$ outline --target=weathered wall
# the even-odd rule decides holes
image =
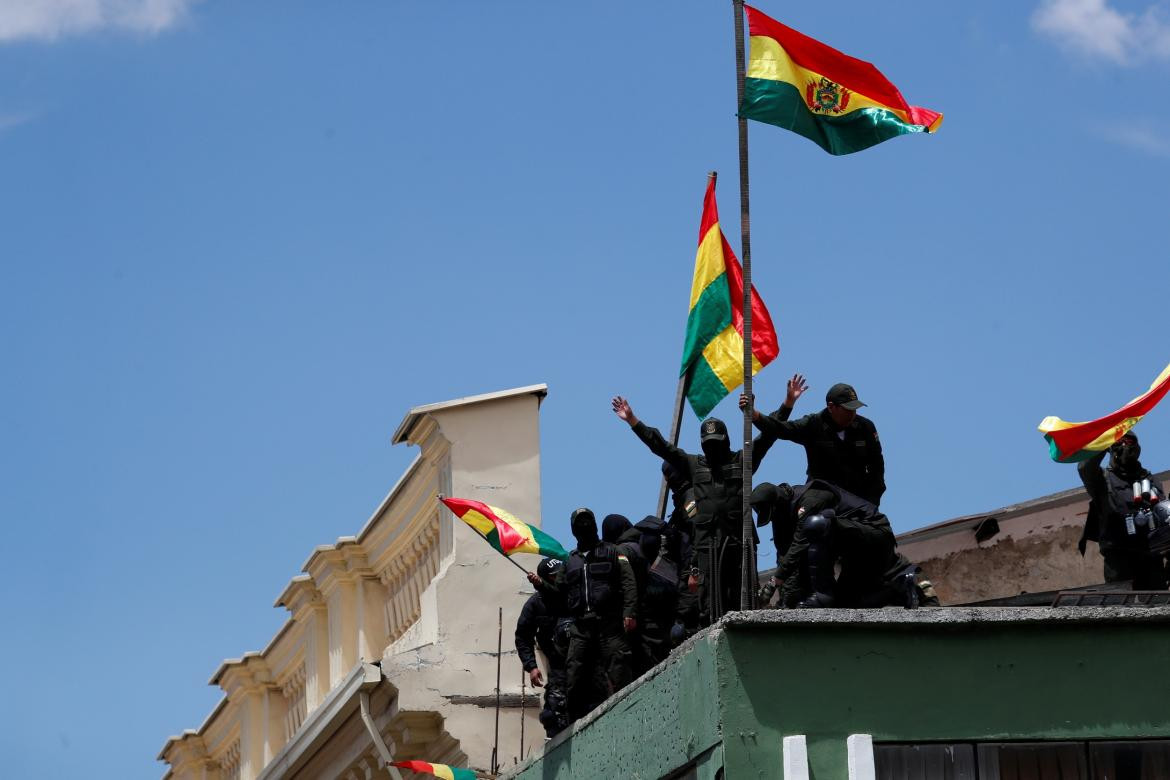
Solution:
[[[543,758],[527,765],[514,777],[526,780],[585,780],[591,778],[630,778],[634,780],[654,780],[696,759],[700,759],[699,780],[711,780],[722,763],[717,701],[715,636],[707,634],[684,646],[664,664],[656,668],[609,702],[599,711],[574,725],[571,733],[561,735],[546,747]]]
[[[444,719],[446,731],[457,737],[472,767],[489,768],[494,737],[494,708],[454,702],[469,697],[493,697],[495,689],[499,607],[503,607],[503,640],[502,693],[519,695],[522,671],[514,649],[513,633],[521,607],[532,591],[523,574],[506,561],[469,527],[442,509],[440,521],[453,539],[453,548],[437,576],[422,594],[422,616],[417,624],[384,652],[382,667],[398,687],[400,709],[437,712]],[[500,506],[527,522],[540,525],[540,491],[538,397],[530,394],[497,400],[487,404],[441,410],[428,414],[438,426],[432,430],[419,423],[423,454],[446,451],[446,493]],[[504,709],[500,721],[500,761],[503,766],[520,760],[520,710]],[[544,737],[531,689],[525,724],[527,746],[539,745]],[[533,569],[538,561],[535,556],[520,556],[519,562]],[[440,438],[449,448],[438,446]]]
[[[1141,669],[1158,671],[1170,663],[1170,610],[1066,608],[1058,609],[976,609],[846,612],[755,613],[726,626],[718,645],[718,668],[727,778],[778,778],[783,736],[805,734],[808,740],[811,778],[837,780],[847,775],[845,738],[854,733],[872,734],[874,741],[929,741],[1170,737],[1170,711],[1165,706],[1166,687],[1157,675],[1137,681],[1133,658],[1141,658]]]
[[[1083,494],[1054,505],[991,514],[999,523],[1000,533],[983,542],[976,542],[973,522],[933,535],[919,531],[904,535],[899,544],[899,551],[924,568],[944,604],[956,604],[1092,585],[1103,582],[1103,562],[1094,543],[1089,544],[1084,558],[1077,550],[1088,502]]]

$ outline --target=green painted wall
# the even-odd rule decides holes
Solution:
[[[571,738],[554,741],[541,759],[524,767],[515,777],[527,780],[584,780],[590,778],[633,778],[637,780],[655,780],[709,751],[711,755],[703,756],[700,780],[710,780],[721,764],[716,662],[717,635],[711,633],[684,648],[685,652],[673,657],[650,678],[629,689],[594,720],[585,722]]]
[[[719,644],[719,682],[726,771],[729,779],[780,777],[781,740],[785,735],[806,734],[811,774],[818,780],[838,780],[847,776],[845,737],[854,733],[870,733],[875,741],[1070,739],[1170,736],[1170,677],[1170,631],[1165,623],[1125,623],[1090,625],[1073,623],[919,624],[807,624],[728,625]]]
[[[752,613],[730,617],[692,642],[650,677],[633,686],[569,738],[552,742],[546,753],[513,776],[531,780],[587,780],[591,778],[661,778],[701,757],[697,770],[698,780],[712,780],[721,766],[726,780],[782,777],[782,738],[802,733],[807,738],[811,776],[817,780],[843,780],[847,775],[846,737],[855,733],[871,734],[875,742],[1041,740],[1170,737],[1170,608],[1109,610],[957,609],[871,612],[867,614]]]

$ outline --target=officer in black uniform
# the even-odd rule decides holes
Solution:
[[[700,443],[704,455],[692,455],[666,441],[659,431],[640,422],[626,400],[619,395],[611,401],[615,414],[628,424],[647,447],[676,471],[680,479],[689,482],[695,506],[691,552],[685,568],[689,569],[685,580],[687,589],[698,594],[697,627],[710,625],[725,613],[738,607],[742,564],[742,450],[731,451],[727,428],[721,420],[709,418],[700,425]],[[753,472],[757,469],[775,440],[771,434],[765,433],[755,439],[753,445]],[[787,416],[782,407],[776,414]]]
[[[521,611],[515,630],[515,644],[518,656],[533,688],[545,687],[544,705],[539,719],[551,739],[568,725],[566,653],[567,649],[567,612],[563,595],[557,586],[563,572],[563,561],[546,557],[537,567],[536,576],[539,582],[533,595],[529,597]],[[538,645],[547,660],[548,676],[546,683],[538,666],[535,649]]]
[[[634,527],[641,532],[641,547],[648,564],[644,585],[638,607],[639,627],[642,638],[644,658],[651,667],[668,657],[671,647],[671,631],[676,619],[679,595],[680,547],[680,536],[654,515],[648,515]]]
[[[1087,540],[1097,541],[1104,560],[1104,575],[1106,582],[1132,581],[1134,590],[1162,590],[1167,588],[1167,563],[1164,555],[1150,551],[1151,514],[1142,510],[1151,508],[1165,498],[1162,487],[1139,462],[1141,449],[1136,435],[1129,431],[1108,450],[1110,457],[1109,468],[1101,469],[1105,451],[1078,464],[1078,472],[1090,497],[1090,505],[1079,547],[1083,556]]]
[[[754,410],[753,421],[759,430],[776,438],[795,442],[804,446],[807,458],[807,476],[809,480],[820,479],[840,487],[877,506],[886,488],[884,480],[885,464],[877,431],[872,421],[857,414],[856,410],[863,406],[852,386],[840,383],[831,387],[826,396],[826,409],[792,421],[787,420],[792,408],[786,401],[776,413],[766,416]],[[740,409],[747,407],[747,395],[740,395]]]
[[[565,566],[564,585],[568,611],[573,620],[570,630],[567,662],[569,714],[572,721],[582,717],[631,680],[631,654],[625,634],[636,630],[637,590],[635,576],[626,556],[614,545],[599,539],[596,518],[591,510],[582,507],[571,514],[571,530],[578,543]]]
[[[652,664],[645,652],[643,634],[644,623],[642,606],[648,569],[648,562],[641,545],[642,532],[634,528],[628,518],[619,514],[606,515],[602,522],[602,540],[614,544],[627,559],[630,566],[634,573],[638,596],[638,626],[634,631],[628,632],[626,637],[631,653],[632,678],[636,678],[649,669]]]
[[[676,584],[676,624],[670,628],[670,642],[673,647],[679,645],[688,634],[698,629],[699,619],[698,595],[688,587],[689,570],[694,534],[694,519],[698,511],[698,505],[694,498],[694,491],[688,475],[678,470],[669,461],[663,460],[661,469],[672,496],[672,508],[663,537],[665,548],[671,551],[659,568],[659,573],[673,579]]]
[[[910,608],[922,605],[937,606],[938,602],[928,581],[918,582],[919,568],[896,551],[896,540],[887,518],[871,503],[823,480],[812,480],[806,485],[796,487],[763,483],[753,491],[752,502],[760,524],[772,523],[777,529],[778,566],[775,578],[781,589],[780,605],[786,607],[870,607],[901,605]],[[840,577],[835,577],[835,567],[840,562]],[[785,549],[782,545],[784,537],[789,539]]]

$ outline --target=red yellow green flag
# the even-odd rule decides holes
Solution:
[[[463,521],[483,535],[493,548],[505,555],[510,556],[516,553],[532,553],[567,560],[569,554],[558,541],[541,530],[521,521],[505,510],[472,500],[456,498],[440,498],[441,502]]]
[[[444,780],[476,780],[477,776],[472,770],[427,762],[421,761],[403,761],[391,763],[395,767],[409,769],[418,773],[429,774]]]
[[[1054,461],[1067,463],[1082,461],[1107,449],[1136,425],[1170,390],[1170,365],[1168,365],[1155,380],[1147,392],[1136,398],[1120,409],[1106,416],[1090,422],[1070,423],[1054,416],[1045,417],[1039,426],[1049,444],[1051,457]]]
[[[750,34],[750,54],[746,74],[741,116],[785,128],[805,136],[834,156],[860,151],[899,135],[936,131],[944,118],[939,112],[908,105],[898,89],[871,64],[849,56],[776,21],[746,5]]]
[[[743,383],[743,286],[742,269],[720,228],[715,195],[715,179],[711,178],[705,196],[680,375],[686,377],[686,395],[696,414],[702,419],[728,394]],[[753,376],[779,354],[777,334],[767,309],[753,285],[751,293]]]

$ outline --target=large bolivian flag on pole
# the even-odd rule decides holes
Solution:
[[[569,554],[556,539],[536,528],[518,519],[505,510],[472,500],[453,498],[442,498],[439,500],[458,517],[481,534],[493,548],[507,556],[520,552],[537,554],[567,560]]]
[[[686,376],[686,395],[696,414],[702,419],[729,393],[743,383],[743,284],[742,269],[720,229],[715,194],[715,181],[712,177],[705,195],[680,376]],[[766,307],[753,286],[751,293],[753,376],[779,354],[779,348],[776,331]]]
[[[1170,390],[1170,365],[1168,365],[1155,380],[1147,392],[1136,398],[1120,409],[1106,416],[1090,422],[1070,423],[1053,416],[1046,417],[1039,426],[1049,444],[1052,460],[1059,462],[1076,462],[1085,460],[1107,449],[1136,425]]]
[[[899,135],[936,131],[943,120],[942,114],[931,110],[908,105],[897,88],[870,63],[846,55],[774,20],[746,5],[750,35],[750,54],[747,67],[741,116],[785,128],[805,136],[834,156],[860,151]]]

